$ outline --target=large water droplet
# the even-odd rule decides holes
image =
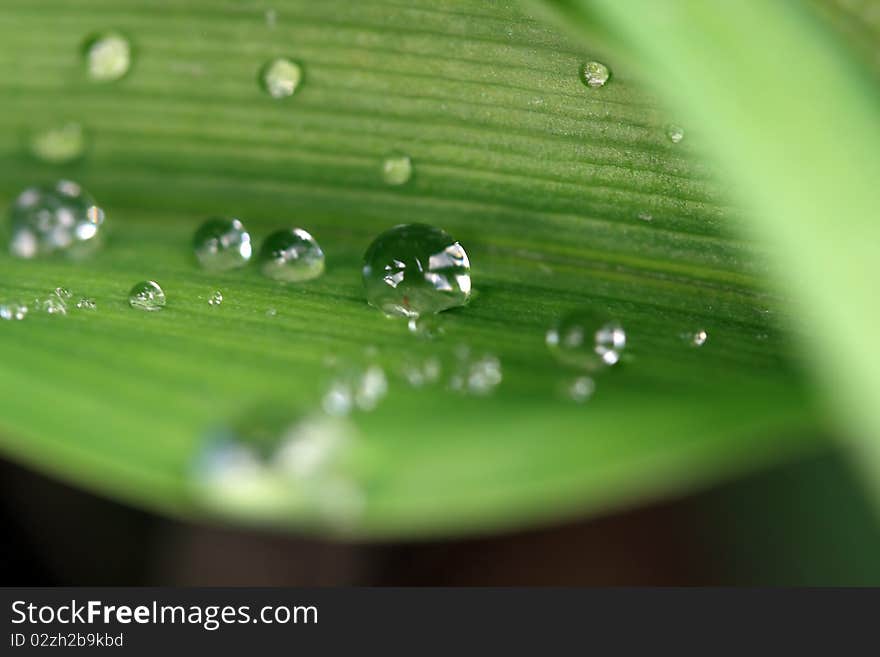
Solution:
[[[158,311],[165,307],[166,303],[166,297],[164,292],[160,286],[154,281],[143,281],[134,285],[129,294],[129,304],[134,308],[145,311]]]
[[[273,233],[263,241],[259,257],[260,269],[264,275],[275,280],[289,283],[307,281],[318,277],[323,273],[325,266],[325,257],[323,251],[311,234],[300,228],[279,230]]]
[[[597,61],[590,61],[583,64],[580,69],[580,79],[585,85],[591,88],[598,88],[604,86],[610,78],[611,73],[607,66]]]
[[[84,46],[84,53],[86,61],[87,72],[90,78],[96,81],[108,82],[120,79],[129,71],[131,64],[131,47],[129,41],[122,35],[116,32],[108,32],[93,36],[87,40]]]
[[[600,320],[595,314],[583,310],[566,315],[557,325],[548,330],[546,337],[546,343],[552,354],[563,364],[590,371],[617,364],[626,345],[626,335],[624,330],[617,322]]]
[[[397,226],[379,235],[365,252],[363,278],[368,303],[389,315],[413,317],[441,311],[466,304],[471,294],[470,266],[467,254],[459,243],[442,229],[422,224],[410,224]]]
[[[29,187],[18,196],[11,209],[11,231],[10,252],[17,257],[30,258],[55,252],[63,252],[72,257],[81,257],[92,252],[99,246],[104,217],[104,211],[96,205],[93,198],[74,182],[63,180],[50,187]]]
[[[670,141],[675,144],[680,143],[684,139],[685,133],[684,128],[679,125],[675,124],[671,124],[666,127],[666,134]]]
[[[396,186],[402,185],[408,182],[412,175],[413,168],[411,159],[408,155],[401,153],[391,153],[383,160],[382,167],[382,177],[386,184]]]
[[[81,125],[77,123],[67,123],[61,126],[50,128],[32,135],[30,141],[31,152],[39,159],[52,164],[63,164],[71,162],[81,157],[84,153],[86,146],[86,135]]]
[[[193,247],[196,257],[203,268],[215,271],[224,271],[244,266],[250,260],[252,253],[252,247],[250,235],[240,220],[235,218],[221,217],[213,217],[206,220],[196,231],[193,238]]]
[[[278,99],[288,97],[294,94],[302,83],[303,75],[303,69],[299,64],[287,58],[280,57],[271,60],[262,67],[259,73],[260,86],[272,97]]]

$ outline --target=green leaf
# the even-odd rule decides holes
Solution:
[[[866,469],[870,483],[880,487],[880,349],[873,330],[880,324],[880,305],[875,287],[880,226],[875,217],[880,201],[876,180],[880,179],[880,126],[877,121],[880,102],[877,82],[833,31],[819,21],[810,3],[767,3],[754,0],[716,5],[693,0],[671,4],[640,0],[559,0],[548,3],[587,33],[600,23],[607,38],[641,65],[644,76],[669,105],[692,120],[734,184],[735,194],[747,209],[748,229],[769,246],[778,287],[792,303],[803,348],[810,354],[814,376],[836,406],[838,422],[858,439],[859,465]],[[830,10],[839,31],[863,21],[854,13]],[[855,40],[864,54],[864,36]]]
[[[0,30],[0,197],[9,204],[24,186],[68,176],[83,184],[105,208],[112,233],[105,250],[86,262],[0,258],[0,299],[30,299],[61,286],[95,299],[99,308],[58,317],[37,313],[0,325],[0,448],[13,459],[132,504],[189,517],[224,515],[236,521],[374,536],[400,536],[492,530],[598,511],[700,486],[816,447],[810,428],[824,421],[801,384],[800,365],[777,323],[785,308],[765,287],[764,253],[735,235],[745,217],[725,199],[714,172],[695,155],[701,136],[673,145],[664,132],[670,118],[634,81],[627,67],[611,61],[613,80],[601,89],[587,89],[577,78],[586,53],[544,25],[500,5],[471,2],[273,2],[274,28],[255,3],[84,0],[80,2],[8,0]],[[336,475],[357,487],[365,507],[342,523],[324,516],[326,502],[267,485],[262,497],[204,500],[193,489],[193,464],[212,428],[237,422],[268,406],[283,414],[312,413],[330,379],[326,358],[360,362],[369,348],[391,377],[390,395],[377,410],[351,417],[357,435]],[[469,250],[478,295],[468,307],[443,314],[444,337],[424,342],[364,303],[359,260],[373,236],[394,224],[416,221],[442,225]],[[188,246],[201,218],[218,214],[241,216],[258,241],[275,228],[296,225],[312,231],[327,253],[327,274],[310,283],[282,288],[249,270],[219,275],[199,270]],[[598,378],[595,397],[582,406],[561,398],[557,389],[575,375],[556,364],[543,345],[545,329],[562,314],[587,305],[609,313],[628,330],[628,360]],[[458,344],[501,359],[504,381],[488,399],[463,396],[442,387],[410,388],[396,372],[406,360],[437,356],[448,370]],[[100,86],[84,78],[81,42],[102,29],[118,30],[132,40],[136,60],[128,76]],[[27,154],[28,134],[67,121],[81,122],[92,142],[76,165],[52,166]],[[286,55],[304,64],[305,82],[295,96],[278,102],[260,91],[255,75],[267,59]],[[125,297],[132,284],[145,278],[159,281],[168,295],[167,309],[149,315],[129,308]],[[414,176],[405,186],[387,187],[381,179],[381,161],[390,150],[410,154]],[[710,334],[706,346],[694,350],[681,336],[703,328]],[[219,308],[206,303],[214,289],[226,298]]]

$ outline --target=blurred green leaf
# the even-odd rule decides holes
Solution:
[[[67,176],[85,185],[106,209],[112,238],[104,251],[89,262],[0,260],[0,299],[30,299],[60,286],[96,300],[99,308],[58,317],[37,314],[0,325],[0,447],[10,457],[107,495],[167,513],[198,517],[209,513],[191,493],[191,464],[206,432],[267,403],[294,410],[316,408],[328,377],[325,357],[359,360],[370,347],[392,377],[389,397],[375,412],[354,417],[360,443],[347,474],[364,487],[366,507],[345,529],[363,537],[492,530],[614,508],[652,496],[691,489],[815,447],[806,429],[824,421],[801,384],[800,366],[779,326],[783,305],[762,286],[767,273],[762,251],[737,236],[745,215],[727,202],[713,170],[695,156],[703,137],[696,133],[673,145],[664,132],[671,118],[635,82],[627,66],[608,59],[613,80],[602,89],[586,89],[577,77],[586,52],[542,24],[501,5],[478,2],[306,2],[242,3],[84,0],[80,2],[8,0],[0,28],[0,200],[8,204],[27,185]],[[444,314],[445,337],[423,342],[364,304],[359,259],[374,235],[393,224],[414,221],[433,223],[448,229],[469,250],[478,295],[469,307]],[[215,276],[198,269],[187,246],[201,218],[215,214],[240,215],[258,240],[276,227],[299,225],[313,232],[327,253],[328,273],[312,283],[282,288],[248,271]],[[558,387],[573,376],[553,362],[542,341],[552,320],[587,303],[617,317],[628,330],[630,359],[598,379],[595,398],[581,406],[559,398]],[[442,387],[411,389],[395,373],[405,360],[452,353],[460,343],[502,359],[505,380],[489,399],[463,397]],[[134,42],[135,62],[130,74],[113,85],[89,84],[79,56],[81,42],[100,29],[120,30]],[[69,121],[81,122],[92,141],[83,161],[56,167],[33,159],[26,148],[29,133]],[[294,97],[278,102],[261,93],[255,75],[266,59],[281,55],[303,62],[306,82]],[[127,308],[126,295],[133,282],[159,280],[169,296],[166,310],[149,315]],[[392,149],[410,154],[416,171],[410,184],[392,189],[381,182],[380,161]],[[239,517],[291,527],[315,527],[314,510],[292,504],[284,515]],[[710,334],[705,347],[692,349],[681,335],[703,328]],[[206,303],[214,289],[225,295],[222,307]]]
[[[834,31],[821,22],[812,3],[768,3],[757,0],[729,3],[593,0],[550,0],[541,7],[552,7],[566,24],[576,24],[587,41],[599,25],[606,40],[639,64],[644,79],[671,107],[692,122],[733,184],[732,194],[748,209],[746,227],[769,247],[774,277],[795,312],[791,322],[812,362],[814,377],[833,401],[839,423],[858,439],[859,462],[880,494],[880,348],[874,334],[880,323],[880,303],[876,288],[880,226],[875,217],[880,203],[877,181],[880,177],[880,88],[873,74],[839,36],[859,32],[853,39],[862,55],[876,28],[868,11],[827,8]],[[876,65],[876,38],[868,61]]]

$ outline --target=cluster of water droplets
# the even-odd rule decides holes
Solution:
[[[7,321],[21,321],[27,318],[42,314],[58,317],[67,315],[73,310],[93,311],[97,309],[97,304],[91,297],[81,296],[75,302],[73,293],[65,287],[58,286],[47,294],[34,297],[29,303],[21,301],[3,301],[0,305],[0,320]]]

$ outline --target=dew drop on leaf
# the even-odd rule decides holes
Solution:
[[[435,313],[466,304],[471,294],[470,262],[463,247],[442,229],[423,224],[409,224],[397,226],[381,234],[374,240],[365,253],[362,273],[367,302],[391,316],[417,317],[426,314]]]
[[[626,344],[626,335],[624,329],[617,322],[604,320],[589,311],[577,311],[567,315],[555,325],[549,329],[546,335],[546,343],[551,353],[562,364],[584,370],[591,371],[614,365],[618,362]]]
[[[262,245],[258,259],[261,272],[269,278],[286,283],[300,282],[315,279],[323,274],[325,266],[325,257],[322,249],[310,233],[300,228],[278,230],[266,238]]]
[[[597,88],[602,87],[608,82],[611,74],[609,68],[603,63],[596,61],[590,61],[583,64],[580,69],[580,78],[583,84],[590,88]]]
[[[166,306],[166,296],[159,284],[153,281],[143,281],[134,285],[129,294],[129,303],[132,308],[150,312],[160,310]]]
[[[129,71],[131,64],[131,47],[127,38],[116,32],[107,32],[90,37],[86,42],[83,49],[87,73],[92,80],[103,82],[110,82],[120,79]]]
[[[396,152],[388,155],[382,162],[382,176],[385,183],[392,186],[399,186],[408,182],[412,178],[413,167],[411,157],[405,154]]]
[[[204,269],[216,271],[223,271],[241,267],[248,263],[252,255],[252,247],[250,235],[240,220],[236,218],[226,217],[213,217],[206,220],[196,231],[193,238],[193,249],[197,259]]]
[[[46,129],[32,134],[30,141],[30,149],[34,156],[43,161],[52,164],[64,164],[72,162],[82,157],[86,149],[86,134],[80,124],[71,122],[63,125]]]
[[[261,88],[271,97],[277,99],[285,98],[294,94],[300,88],[303,78],[303,70],[301,65],[287,58],[279,57],[269,61],[260,69],[259,80]]]

